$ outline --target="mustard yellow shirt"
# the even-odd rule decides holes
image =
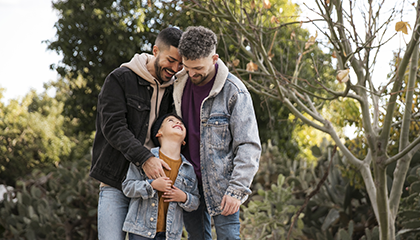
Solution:
[[[158,209],[157,232],[166,232],[166,219],[169,202],[164,202],[164,198],[162,197],[163,193],[159,191],[158,194],[159,198]],[[171,169],[172,170],[168,170],[164,168],[164,171],[167,177],[171,179],[172,183],[174,183],[177,177],[178,173],[180,167],[182,162],[181,157],[177,160],[172,159],[163,154],[160,150],[159,152],[159,158],[163,160],[168,164]]]

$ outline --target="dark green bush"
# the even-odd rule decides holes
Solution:
[[[2,235],[2,239],[64,239],[68,240],[73,239],[83,239],[88,240],[97,238],[96,224],[97,214],[98,186],[97,182],[88,176],[90,164],[90,155],[73,162],[66,162],[55,168],[46,169],[42,171],[36,170],[27,178],[18,181],[16,189],[12,192],[6,193],[3,202],[0,203],[0,225],[3,229]]]

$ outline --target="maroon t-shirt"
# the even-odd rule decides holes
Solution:
[[[218,65],[216,63],[215,67],[216,71],[215,75],[212,80],[203,86],[197,86],[192,83],[189,76],[188,78],[183,93],[181,105],[182,117],[185,124],[187,128],[187,141],[186,147],[182,151],[182,153],[187,160],[193,165],[199,184],[202,184],[202,178],[200,164],[200,117],[201,105],[203,101],[209,94],[213,86],[215,78],[217,74]]]

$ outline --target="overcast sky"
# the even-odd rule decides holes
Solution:
[[[15,99],[23,96],[30,91],[31,88],[36,89],[38,93],[43,91],[43,83],[57,79],[57,74],[53,71],[49,69],[50,64],[57,63],[61,59],[55,52],[47,51],[47,44],[41,42],[44,40],[50,40],[54,39],[55,33],[53,26],[57,19],[57,15],[52,11],[51,0],[0,0],[0,88],[6,88],[2,102],[7,103],[11,98]]]

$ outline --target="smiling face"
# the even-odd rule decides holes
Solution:
[[[188,74],[192,83],[198,86],[202,86],[209,82],[213,77],[214,76],[215,68],[215,64],[218,58],[218,54],[212,54],[210,56],[194,60],[190,60],[185,58],[183,58],[183,63],[184,67]]]
[[[174,75],[176,73],[182,69],[182,59],[178,51],[178,49],[173,46],[165,47],[161,48],[161,50],[155,45],[153,49],[153,53],[156,58],[154,64],[154,72],[152,74],[161,84],[170,80]]]
[[[181,143],[185,139],[186,133],[186,129],[182,121],[176,117],[171,115],[171,116],[166,117],[163,121],[159,130],[157,136],[162,137],[179,137]]]

